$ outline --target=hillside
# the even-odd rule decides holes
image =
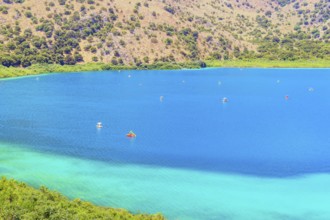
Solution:
[[[1,23],[0,32],[0,62],[5,66],[21,66],[26,67],[36,63],[48,63],[69,64],[96,62],[110,63],[114,65],[127,65],[136,66],[158,62],[184,62],[196,60],[205,60],[250,59],[263,58],[271,60],[330,59],[330,0],[218,0],[77,0],[0,0],[0,19]]]

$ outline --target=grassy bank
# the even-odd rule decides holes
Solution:
[[[100,63],[92,63],[72,65],[61,65],[55,64],[49,65],[44,65],[36,64],[38,65],[33,65],[27,68],[10,67],[8,68],[0,65],[0,78],[4,78],[24,76],[40,74],[44,73],[63,72],[76,72],[91,71],[114,70],[136,70],[151,69],[155,70],[168,69],[191,69],[200,68],[201,64],[198,62],[193,62],[189,63],[159,63],[137,66],[122,66],[118,65],[116,66],[108,64]]]
[[[123,209],[118,209],[99,207],[87,202],[82,201],[77,199],[72,201],[58,193],[51,191],[44,187],[42,187],[38,190],[19,182],[2,178],[0,181],[0,219],[71,219],[101,219],[122,220],[126,219],[147,220],[164,220],[165,218],[160,214],[151,215],[143,214],[137,214],[135,215]]]
[[[273,68],[329,68],[330,66],[330,60],[301,60],[291,61],[275,60],[271,60],[258,59],[254,60],[210,60],[206,61],[206,63],[208,67],[252,67]]]
[[[44,73],[63,72],[76,72],[91,71],[114,70],[159,70],[182,69],[196,69],[201,68],[201,62],[191,62],[189,63],[159,63],[137,66],[116,66],[108,64],[100,63],[92,63],[72,65],[61,65],[55,64],[49,65],[33,65],[27,68],[5,67],[0,64],[0,78],[4,78],[24,76],[40,74]],[[251,67],[274,68],[330,68],[330,60],[301,60],[291,61],[269,60],[257,59],[259,60],[209,60],[205,62],[207,67]]]

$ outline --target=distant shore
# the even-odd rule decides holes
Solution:
[[[71,65],[47,64],[37,64],[26,68],[14,67],[10,67],[8,68],[0,65],[0,78],[7,78],[27,76],[43,74],[47,73],[78,72],[95,71],[118,70],[160,70],[183,69],[196,69],[201,68],[202,63],[198,62],[185,63],[160,63],[137,66],[114,65],[102,63],[91,63]]]
[[[46,73],[77,72],[92,71],[117,70],[163,70],[186,69],[197,69],[205,67],[223,67],[252,68],[252,67],[259,68],[330,68],[330,60],[299,60],[293,61],[271,60],[264,60],[261,59],[257,60],[212,60],[181,63],[160,63],[137,66],[114,65],[102,63],[91,63],[71,65],[45,64],[39,64],[33,65],[27,68],[9,67],[0,66],[0,78],[9,78],[43,74]]]
[[[257,59],[255,60],[216,60],[206,61],[207,68],[208,67],[232,67],[247,68],[247,67],[254,68],[252,67],[259,68],[330,68],[330,60],[323,59],[313,60],[297,60],[293,61],[275,60],[271,60]]]

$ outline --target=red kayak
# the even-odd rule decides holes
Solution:
[[[129,138],[135,138],[136,136],[136,134],[134,132],[130,131],[126,136]]]

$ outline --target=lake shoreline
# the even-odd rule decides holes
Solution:
[[[199,69],[203,63],[199,62],[188,62],[186,63],[160,63],[141,66],[128,66],[122,65],[114,66],[110,64],[100,63],[91,63],[72,65],[49,64],[45,65],[37,64],[26,68],[16,67],[8,67],[0,66],[0,79],[21,77],[35,75],[47,74],[54,73],[81,72],[96,71],[108,71],[113,70],[111,71],[130,70],[171,70],[194,69]]]
[[[137,66],[115,66],[103,63],[91,63],[75,65],[66,65],[50,64],[44,65],[38,64],[25,68],[0,66],[0,79],[11,79],[20,78],[28,76],[41,75],[55,73],[80,72],[96,71],[117,70],[176,70],[188,69],[215,68],[330,68],[330,60],[301,60],[293,61],[265,60],[259,59],[261,60],[210,60],[193,62],[179,63],[160,63]]]

